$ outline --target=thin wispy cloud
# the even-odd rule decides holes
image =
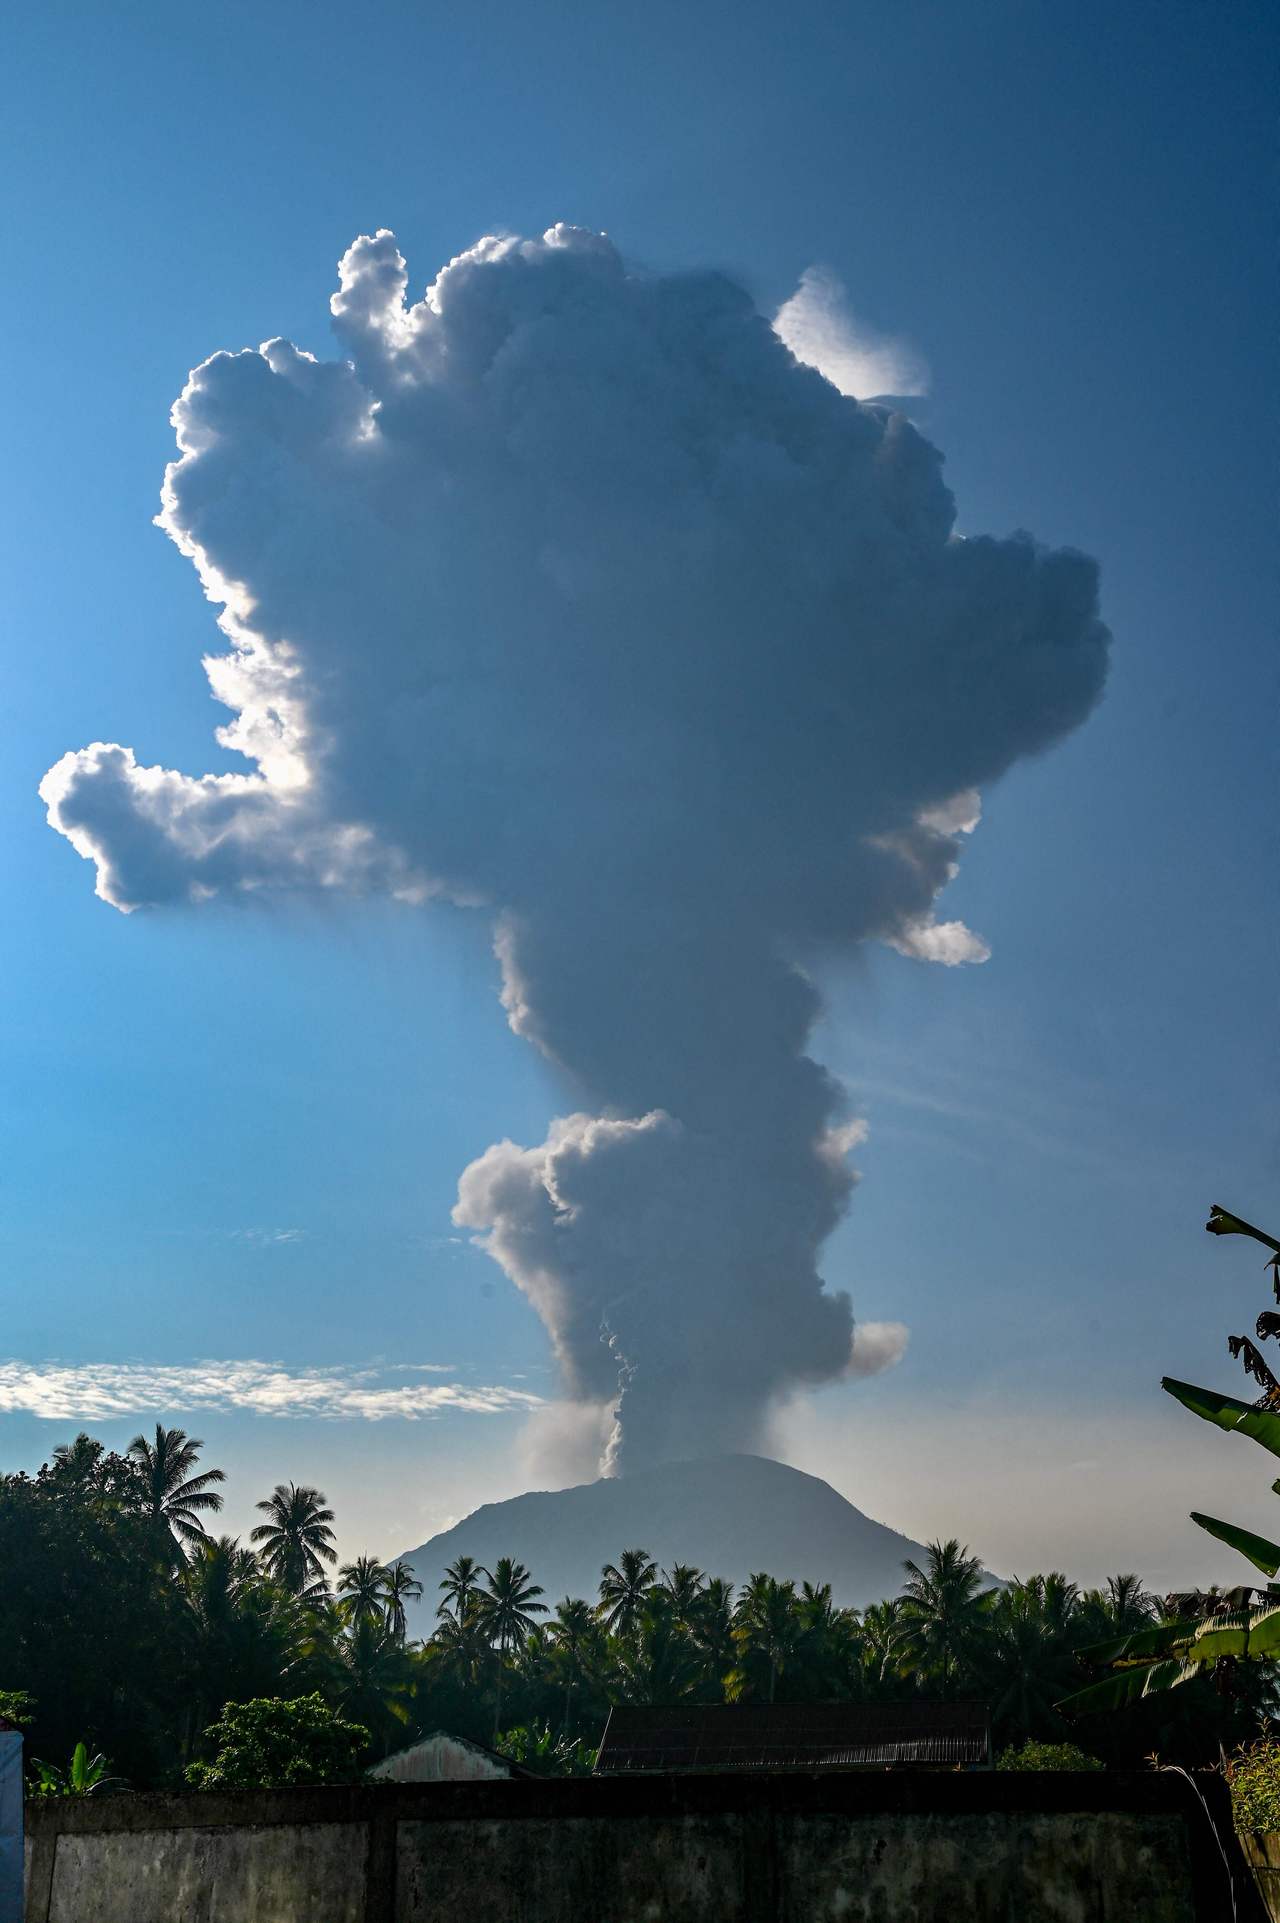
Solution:
[[[392,1418],[427,1420],[453,1411],[486,1415],[533,1409],[543,1401],[536,1394],[504,1385],[478,1385],[450,1382],[393,1383],[387,1377],[436,1372],[444,1365],[428,1364],[356,1369],[289,1368],[262,1360],[203,1360],[181,1365],[31,1362],[0,1360],[0,1413],[24,1413],[57,1420],[87,1420],[156,1412],[244,1411],[266,1417],[377,1420]]]

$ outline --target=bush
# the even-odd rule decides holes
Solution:
[[[1000,1770],[1057,1771],[1096,1771],[1104,1769],[1105,1765],[1098,1759],[1070,1743],[1049,1743],[1029,1740],[1019,1748],[1008,1748],[997,1758],[996,1767]]]
[[[188,1783],[197,1788],[266,1787],[353,1782],[362,1775],[356,1758],[369,1744],[369,1732],[364,1726],[346,1721],[327,1707],[319,1693],[292,1699],[258,1698],[242,1704],[226,1703],[221,1719],[206,1730],[206,1740],[217,1747],[212,1763],[191,1763],[185,1772]]]
[[[1264,1739],[1236,1750],[1226,1763],[1224,1772],[1231,1794],[1235,1828],[1242,1833],[1280,1832],[1280,1742]]]
[[[34,1720],[35,1700],[27,1691],[0,1689],[0,1719],[8,1722],[18,1729],[26,1727]]]
[[[568,1739],[562,1734],[554,1736],[548,1723],[540,1726],[519,1725],[496,1737],[495,1747],[498,1752],[540,1774],[559,1776],[587,1776],[593,1772],[597,1752],[577,1739]]]

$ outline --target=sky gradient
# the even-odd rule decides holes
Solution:
[[[546,1336],[527,1305],[449,1221],[459,1169],[499,1136],[537,1141],[564,1102],[549,1070],[503,1025],[486,927],[458,911],[330,903],[114,916],[44,821],[34,787],[65,748],[104,737],[172,767],[219,767],[201,655],[219,641],[192,571],[151,523],[172,438],[167,411],[197,360],[282,333],[325,358],[333,264],[357,233],[394,225],[417,285],[482,233],[581,222],[656,269],[724,264],[772,315],[815,265],[837,275],[866,325],[904,340],[931,372],[912,414],[944,453],[964,532],[1016,530],[1096,555],[1115,649],[1106,701],[1078,735],[999,785],[944,906],[992,944],[982,968],[933,970],[881,950],[830,970],[818,1055],[847,1082],[869,1126],[855,1202],[822,1262],[861,1318],[907,1323],[911,1346],[892,1372],[825,1390],[780,1418],[777,1450],[915,1538],[959,1532],[998,1570],[1139,1568],[1155,1586],[1231,1575],[1231,1560],[1184,1521],[1194,1507],[1267,1528],[1266,1477],[1236,1440],[1209,1432],[1159,1395],[1162,1372],[1239,1390],[1223,1339],[1263,1307],[1265,1278],[1244,1244],[1210,1244],[1200,1228],[1211,1200],[1274,1222],[1277,1131],[1263,1092],[1275,1047],[1272,297],[1257,234],[1272,46],[1264,12],[1000,6],[827,10],[700,10],[376,9],[355,48],[346,14],[212,7],[195,23],[54,6],[25,21],[4,83],[20,297],[7,305],[3,528],[8,700],[0,740],[6,916],[0,1179],[0,1366],[0,1401],[0,1467],[32,1466],[81,1422],[119,1444],[145,1413],[89,1420],[135,1368],[195,1371],[159,1390],[228,1472],[231,1527],[278,1478],[321,1482],[338,1510],[343,1548],[390,1552],[539,1474],[520,1397],[551,1393]],[[276,1364],[296,1386],[210,1367],[209,1361]],[[50,1415],[50,1364],[79,1371]]]

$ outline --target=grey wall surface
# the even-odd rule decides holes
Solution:
[[[0,1719],[0,1923],[22,1923],[23,1889],[23,1740],[20,1732]]]
[[[696,1923],[1096,1923],[1221,1923],[1232,1915],[1227,1873],[1201,1795],[1226,1815],[1223,1785],[1167,1775],[962,1774],[694,1777],[370,1786],[351,1789],[119,1796],[29,1810],[26,1923],[454,1923]],[[1252,1890],[1241,1874],[1239,1923],[1253,1923]]]

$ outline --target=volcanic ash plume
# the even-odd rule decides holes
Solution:
[[[1080,722],[1100,695],[1108,649],[1091,561],[1013,539],[957,538],[939,455],[900,414],[859,403],[795,358],[741,288],[715,272],[665,277],[631,272],[605,237],[561,226],[537,240],[487,239],[448,264],[419,303],[406,306],[406,267],[389,232],[357,240],[341,264],[333,321],[347,360],[323,363],[280,339],[197,367],[174,411],[180,456],[166,474],[161,524],[197,567],[230,646],[207,670],[232,719],[219,736],[254,772],[189,778],[103,742],[63,758],[41,784],[52,824],[97,865],[99,895],[124,910],[244,891],[318,888],[466,902],[493,917],[509,1022],[563,1070],[576,1105],[534,1149],[500,1142],[464,1171],[456,1210],[543,1317],[571,1400],[617,1411],[608,1456],[616,1467],[753,1444],[778,1394],[892,1361],[902,1342],[886,1324],[856,1344],[848,1297],[823,1291],[817,1256],[852,1192],[840,1091],[805,1051],[819,1000],[799,961],[876,938],[927,960],[981,960],[987,951],[960,923],[932,919],[985,785]]]

